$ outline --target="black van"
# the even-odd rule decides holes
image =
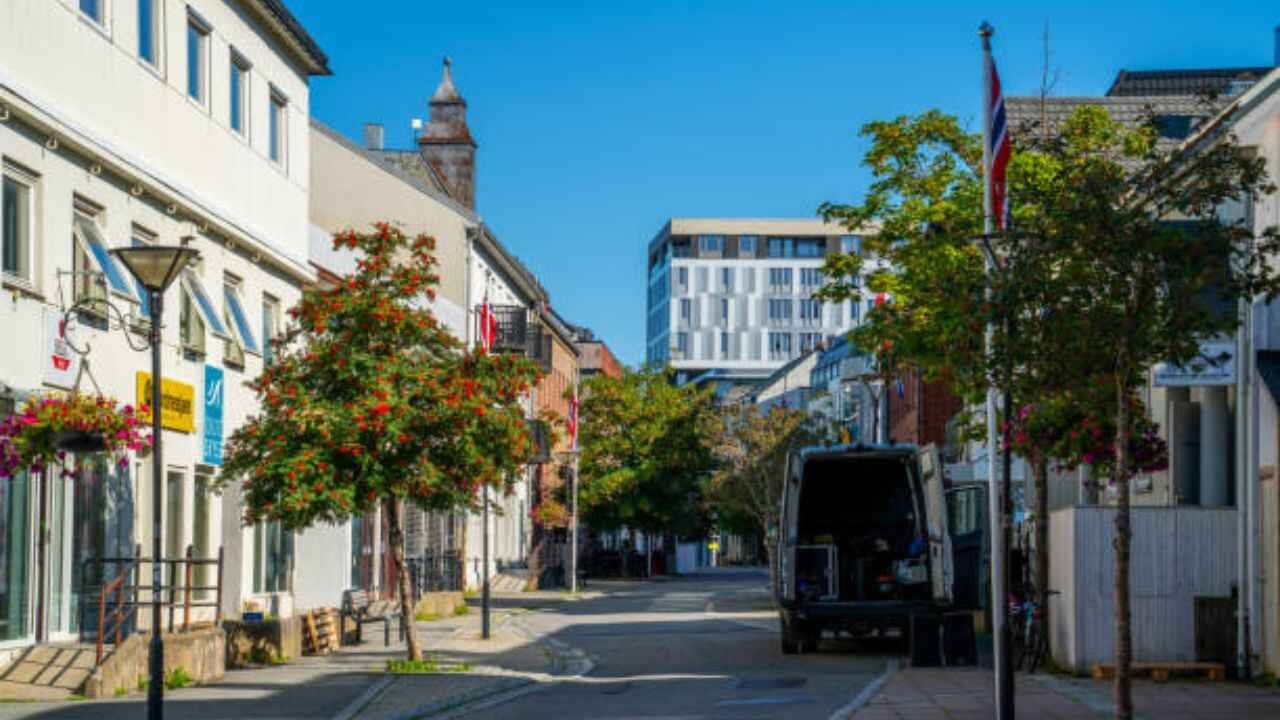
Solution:
[[[913,613],[939,611],[952,605],[952,556],[940,459],[932,446],[923,451],[912,445],[860,445],[805,448],[788,457],[779,528],[779,598],[783,653],[815,650],[823,630],[841,631],[856,636],[887,635],[892,629],[906,638]]]

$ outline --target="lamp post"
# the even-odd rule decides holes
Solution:
[[[127,269],[147,293],[151,314],[149,337],[151,352],[151,397],[153,444],[152,465],[153,489],[152,634],[149,653],[148,720],[161,720],[163,713],[164,668],[161,611],[161,573],[162,475],[163,469],[161,414],[161,331],[164,292],[191,261],[199,256],[195,249],[182,246],[138,246],[110,251]]]

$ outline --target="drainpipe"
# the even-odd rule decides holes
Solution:
[[[1251,512],[1246,468],[1249,460],[1248,448],[1249,428],[1246,408],[1249,394],[1248,371],[1249,339],[1248,335],[1250,302],[1242,298],[1238,303],[1238,315],[1240,322],[1237,332],[1235,422],[1235,469],[1236,489],[1235,504],[1237,511],[1237,659],[1237,670],[1240,678],[1250,678],[1249,637],[1250,633],[1249,602],[1249,554],[1248,529]]]
[[[1248,611],[1246,616],[1249,621],[1246,631],[1248,636],[1247,657],[1251,671],[1254,654],[1262,654],[1261,631],[1262,627],[1261,566],[1259,549],[1260,533],[1259,439],[1259,391],[1256,372],[1255,327],[1254,323],[1256,306],[1250,301],[1248,322],[1247,389],[1248,393],[1246,404],[1248,431],[1248,461],[1245,467],[1245,481],[1247,485],[1247,567]]]

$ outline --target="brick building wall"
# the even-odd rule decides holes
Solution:
[[[889,387],[889,439],[894,442],[922,445],[932,443],[942,446],[946,439],[946,422],[962,409],[962,401],[948,391],[941,381],[925,382],[918,372],[910,371],[901,378],[901,396],[896,382]]]

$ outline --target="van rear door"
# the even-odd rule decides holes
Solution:
[[[936,603],[950,605],[953,600],[954,573],[951,540],[949,531],[942,462],[937,445],[929,444],[920,449],[919,464],[924,488],[932,589],[933,599]]]

